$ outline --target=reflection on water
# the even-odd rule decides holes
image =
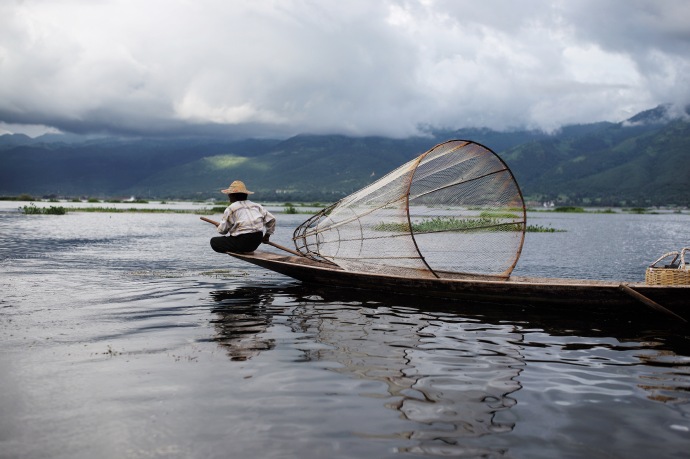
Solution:
[[[638,386],[648,394],[648,399],[658,402],[674,404],[690,404],[690,382],[688,378],[690,374],[690,351],[686,356],[678,355],[674,352],[669,350],[660,350],[654,353],[639,355],[640,363],[660,370],[641,377]]]
[[[310,358],[341,363],[334,371],[364,379],[386,383],[389,394],[397,399],[387,406],[399,410],[403,418],[417,422],[416,430],[404,433],[406,437],[419,440],[421,445],[428,441],[456,444],[458,437],[472,437],[512,430],[513,425],[494,421],[494,413],[512,407],[516,403],[509,395],[521,388],[516,379],[523,364],[519,350],[513,343],[521,339],[512,326],[486,327],[448,317],[433,317],[414,310],[381,306],[375,309],[361,310],[357,305],[336,309],[330,304],[320,306],[311,304],[301,317],[298,312],[296,326],[300,331],[313,334],[319,342],[327,344],[327,348],[310,352]]]
[[[211,321],[216,328],[217,334],[214,340],[224,346],[232,360],[243,361],[249,359],[262,351],[273,349],[275,344],[273,339],[262,338],[262,334],[267,330],[271,323],[273,315],[282,312],[282,310],[271,310],[274,295],[264,289],[253,287],[241,287],[233,291],[220,291],[212,292],[212,298],[220,304],[211,311],[218,316]]]
[[[261,337],[271,322],[271,314],[281,312],[270,307],[274,295],[291,295],[296,300],[288,321],[296,333],[304,334],[323,345],[304,351],[304,359],[338,363],[332,371],[351,377],[383,383],[387,388],[387,395],[382,401],[387,407],[398,411],[401,418],[414,422],[407,431],[395,433],[391,436],[414,440],[417,446],[401,448],[401,451],[436,454],[454,454],[465,450],[461,439],[511,431],[515,423],[496,420],[496,413],[512,408],[517,403],[511,395],[521,388],[517,378],[524,365],[519,346],[522,336],[513,325],[490,326],[444,314],[431,315],[413,308],[348,302],[339,304],[315,294],[308,295],[302,287],[286,291],[255,288],[239,288],[233,291],[215,292],[213,296],[222,305],[213,309],[218,317],[214,322],[218,334],[216,340],[229,348],[228,352],[233,360],[249,358],[274,347],[274,343]],[[380,393],[360,394],[374,398],[381,398]],[[483,454],[497,455],[500,451],[485,450]],[[368,432],[358,432],[361,437],[372,437]]]
[[[523,388],[557,394],[566,401],[573,392],[595,401],[634,395],[636,389],[644,391],[648,400],[666,404],[688,403],[690,356],[687,339],[667,328],[668,334],[644,327],[645,323],[626,321],[614,327],[602,319],[600,328],[591,328],[591,319],[582,321],[581,311],[555,319],[546,311],[493,311],[485,305],[409,305],[404,301],[363,299],[355,293],[299,285],[280,288],[243,287],[214,293],[216,340],[226,346],[233,361],[247,359],[274,348],[275,344],[266,333],[276,315],[285,315],[292,331],[320,344],[303,351],[305,361],[319,361],[338,364],[326,366],[329,370],[348,377],[385,384],[386,396],[374,391],[359,395],[375,399],[410,423],[407,429],[388,434],[356,432],[362,438],[396,438],[410,440],[413,444],[399,447],[398,452],[427,455],[468,455],[472,457],[506,457],[507,449],[478,444],[471,439],[510,433],[516,428],[516,416],[507,413],[519,404],[519,393]],[[630,384],[622,369],[640,367]],[[529,363],[541,370],[535,374],[521,376]],[[274,306],[276,298],[282,298],[283,306]]]

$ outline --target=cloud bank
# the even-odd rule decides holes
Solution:
[[[686,104],[690,103],[690,2],[683,0],[585,0],[573,1],[451,0],[283,0],[279,1],[200,0],[19,0],[0,3],[0,129],[37,125],[66,132],[159,135],[213,134],[276,137],[305,133],[332,133],[402,137],[417,134],[428,128],[490,127],[496,129],[527,128],[553,130],[565,124],[605,120],[619,121],[662,103]]]

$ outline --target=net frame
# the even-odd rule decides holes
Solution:
[[[315,214],[295,229],[293,239],[296,249],[305,257],[338,265],[345,270],[407,277],[460,278],[476,276],[507,279],[515,267],[521,254],[526,227],[526,210],[523,195],[511,170],[501,158],[484,145],[468,140],[450,140],[439,144],[390,172],[378,180]],[[472,204],[480,208],[491,209],[496,218],[472,217]],[[448,250],[451,240],[459,250]],[[439,227],[425,227],[435,222]],[[422,220],[423,215],[434,216]]]

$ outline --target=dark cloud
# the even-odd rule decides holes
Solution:
[[[459,0],[377,1],[297,0],[277,2],[151,0],[143,3],[120,0],[28,0],[0,4],[0,129],[14,123],[43,125],[71,132],[108,132],[142,134],[176,134],[208,133],[241,136],[285,136],[302,132],[402,136],[418,133],[421,126],[455,127],[486,126],[495,128],[530,127],[551,130],[568,123],[623,119],[639,111],[667,102],[683,105],[689,102],[690,38],[684,19],[690,16],[687,1],[600,0],[564,1]]]

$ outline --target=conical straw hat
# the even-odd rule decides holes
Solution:
[[[254,193],[248,190],[242,181],[237,180],[232,182],[228,188],[221,190],[222,193],[227,194],[234,194],[238,193],[245,194],[252,194]]]

